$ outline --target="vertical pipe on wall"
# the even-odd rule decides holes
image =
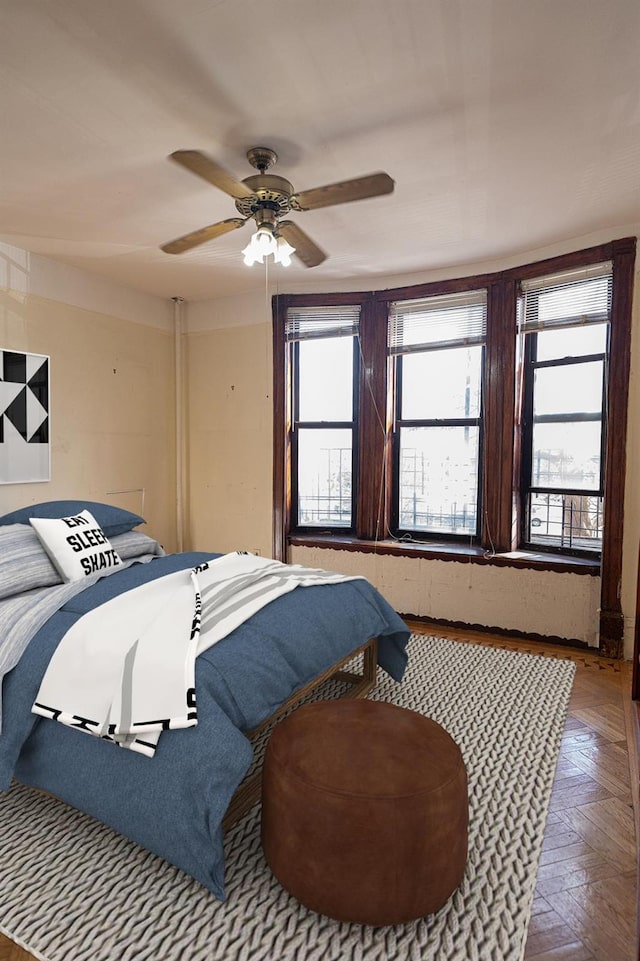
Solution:
[[[184,548],[184,492],[183,488],[184,468],[184,406],[183,383],[182,340],[182,306],[184,302],[183,298],[177,296],[172,298],[173,304],[175,379],[175,434],[176,456],[176,528],[177,548],[178,552],[182,552]]]

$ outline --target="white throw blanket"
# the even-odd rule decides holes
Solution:
[[[269,602],[298,587],[334,583],[358,578],[287,564],[243,553],[234,553],[213,559],[196,568],[179,571],[134,588],[83,615],[61,639],[48,667],[31,711],[102,738],[112,740],[124,747],[153,757],[161,730],[194,726],[197,722],[195,682],[195,657],[228,634]]]

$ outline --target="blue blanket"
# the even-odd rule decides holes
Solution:
[[[292,693],[373,636],[379,636],[379,665],[397,680],[401,680],[406,663],[407,627],[380,594],[366,581],[359,580],[295,590],[262,609],[223,640],[199,656],[195,665],[199,720],[196,728],[165,732],[153,760],[29,713],[50,657],[61,637],[79,616],[121,592],[184,567],[192,567],[217,554],[191,553],[162,557],[110,575],[68,601],[34,637],[17,666],[4,678],[4,729],[0,737],[0,789],[7,790],[13,774],[20,782],[48,791],[93,816],[187,872],[219,898],[224,899],[224,870],[221,823],[230,799],[251,764],[253,750],[245,734],[271,715]]]

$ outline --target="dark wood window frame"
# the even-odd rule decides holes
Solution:
[[[352,447],[352,460],[351,523],[346,527],[323,525],[322,529],[331,534],[352,533],[355,529],[355,517],[357,513],[357,498],[358,480],[357,453],[359,449],[358,424],[357,412],[359,407],[359,381],[358,376],[360,366],[356,338],[350,337],[353,343],[352,366],[353,374],[352,397],[352,416],[350,421],[306,421],[301,418],[295,402],[299,399],[298,381],[300,376],[299,357],[300,342],[292,342],[289,348],[292,354],[291,363],[293,374],[293,398],[291,428],[291,517],[300,516],[300,508],[297,473],[298,451],[301,432],[319,429],[346,429],[351,431]],[[301,532],[314,533],[314,527],[300,524],[296,529]]]
[[[536,356],[538,332],[527,335],[524,365],[526,369],[522,408],[527,412],[524,419],[525,425],[522,432],[523,468],[521,472],[521,489],[520,504],[524,506],[532,494],[603,498],[606,430],[601,430],[599,483],[597,488],[572,488],[562,483],[537,485],[533,481],[533,433],[536,420],[534,410],[534,380],[536,371],[573,369],[585,364],[602,363],[600,408],[597,413],[584,413],[574,412],[538,416],[537,422],[574,424],[591,422],[606,426],[607,378],[608,351],[597,354],[584,354],[569,358],[565,357],[538,361]],[[537,550],[536,541],[529,532],[529,520],[526,507],[522,511],[520,541],[525,550]],[[549,546],[549,551],[556,552],[564,550],[569,554],[588,556],[580,547],[562,548]]]
[[[274,414],[273,511],[273,557],[286,560],[288,544],[303,544],[349,550],[466,561],[497,566],[513,566],[601,575],[600,651],[607,656],[622,656],[623,620],[620,598],[622,566],[623,514],[631,324],[636,238],[630,237],[501,272],[381,291],[321,294],[277,295],[273,298]],[[521,281],[610,260],[613,264],[608,391],[604,534],[601,561],[516,551],[520,519],[518,511],[513,511],[514,492],[519,488],[520,463],[518,413],[515,408],[516,384],[516,308]],[[483,518],[480,546],[432,541],[416,545],[395,542],[385,536],[390,524],[391,486],[384,477],[391,477],[391,446],[379,424],[382,417],[390,425],[393,384],[388,384],[387,323],[389,305],[394,301],[479,289],[487,289],[487,332],[484,404],[484,464],[482,496]],[[290,367],[283,329],[289,306],[331,306],[359,303],[361,348],[358,477],[355,537],[296,535],[291,532]]]

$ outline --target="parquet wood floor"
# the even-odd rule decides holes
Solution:
[[[639,961],[636,940],[637,867],[638,761],[633,726],[638,708],[630,699],[631,680],[630,663],[605,660],[594,654],[575,649],[500,638],[460,631],[445,631],[438,627],[437,632],[461,641],[575,660],[577,670],[544,838],[544,842],[524,961]],[[0,961],[35,961],[33,956],[0,935]],[[421,623],[410,624],[416,632],[433,633]]]
[[[457,631],[443,631],[438,627],[437,632],[461,641],[574,660],[577,668],[548,817],[524,961],[639,961],[637,941],[637,869],[638,765],[633,723],[636,706],[631,700],[631,663],[608,660],[583,650]],[[410,624],[415,631],[427,632],[424,625]]]

